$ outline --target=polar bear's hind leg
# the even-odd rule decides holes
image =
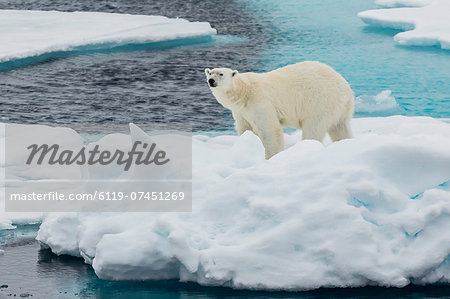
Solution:
[[[352,132],[349,119],[344,119],[339,122],[339,123],[332,127],[330,129],[328,132],[333,142],[341,140],[346,139],[352,138]]]

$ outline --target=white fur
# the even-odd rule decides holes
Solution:
[[[350,122],[353,112],[353,94],[349,85],[344,78],[330,67],[322,63],[311,61],[306,61],[283,67],[267,73],[239,73],[228,68],[204,69],[208,80],[213,79],[218,86],[210,88],[217,101],[225,107],[231,110],[235,121],[236,129],[239,135],[248,130],[253,131],[261,140],[265,148],[267,159],[284,149],[282,127],[289,127],[303,129],[303,139],[313,139],[322,141],[328,131],[333,142],[343,139],[352,137]]]

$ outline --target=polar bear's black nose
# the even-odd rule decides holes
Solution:
[[[215,80],[213,79],[209,79],[208,82],[211,87],[215,87],[216,85],[215,84]]]

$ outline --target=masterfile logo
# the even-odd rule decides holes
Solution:
[[[124,165],[124,171],[128,171],[133,163],[137,165],[148,165],[153,164],[157,166],[166,164],[171,160],[166,157],[166,152],[163,150],[155,150],[156,143],[149,144],[138,141],[134,141],[132,148],[129,152],[125,152],[118,149],[113,152],[106,150],[100,151],[100,146],[96,144],[92,150],[86,150],[86,147],[83,147],[77,152],[70,150],[60,150],[59,144],[54,144],[50,146],[46,144],[39,145],[34,143],[26,148],[30,150],[30,155],[26,162],[27,165],[31,165],[37,156],[35,163],[40,166],[44,161],[50,165],[58,164],[61,165],[69,165],[73,164],[82,165],[86,164],[91,165],[99,164],[104,165],[115,163],[118,165]]]

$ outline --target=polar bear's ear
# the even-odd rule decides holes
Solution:
[[[232,77],[234,77],[237,73],[238,75],[238,71],[236,70],[235,69],[232,73]]]
[[[209,68],[207,68],[204,70],[206,75],[209,75],[211,71]]]

